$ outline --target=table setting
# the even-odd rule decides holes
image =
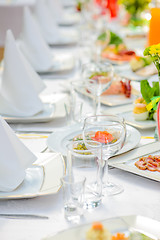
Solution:
[[[159,192],[160,172],[160,121],[159,62],[159,41],[148,45],[148,37],[151,32],[150,20],[151,16],[150,10],[156,6],[150,0],[140,8],[142,16],[132,13],[125,0],[117,1],[85,0],[54,0],[36,0],[32,7],[23,6],[23,19],[20,33],[18,37],[13,33],[12,28],[8,28],[5,38],[3,59],[0,63],[0,173],[0,235],[3,240],[13,239],[60,240],[64,239],[95,240],[160,240],[160,196]]]

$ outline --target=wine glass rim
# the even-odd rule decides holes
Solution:
[[[86,122],[87,123],[89,119],[93,119],[99,117],[103,118],[104,117],[112,117],[117,118],[117,120],[120,120],[123,125],[124,124],[125,126],[125,120],[122,116],[118,116],[113,114],[108,114],[104,115],[97,115],[86,117],[84,121],[84,126]],[[91,125],[95,126],[100,123],[96,122],[89,122],[90,126]],[[112,125],[112,122],[110,119],[110,123],[107,123],[104,125],[108,126]],[[120,123],[120,122],[119,122],[118,122],[114,124],[114,126],[117,125],[121,124]],[[114,120],[113,121],[114,122],[116,122],[116,119]]]

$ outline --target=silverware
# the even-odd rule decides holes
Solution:
[[[46,216],[39,215],[29,214],[13,214],[15,213],[11,214],[13,213],[6,214],[0,213],[0,218],[4,218],[17,219],[50,219]]]

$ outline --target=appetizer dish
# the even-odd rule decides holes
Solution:
[[[135,57],[131,59],[130,64],[132,71],[139,76],[142,76],[147,77],[158,73],[156,68],[150,56],[143,57],[141,56],[133,56]]]
[[[113,143],[117,141],[117,133],[115,132],[111,133],[106,130],[102,131],[98,131],[94,132],[95,131],[90,131],[87,136],[88,141],[89,140],[93,140],[104,144]],[[79,141],[83,140],[83,138],[82,134],[80,134],[76,136],[72,139],[70,140],[75,141]],[[87,150],[86,146],[84,145],[80,147],[83,147],[83,150]]]
[[[140,97],[141,98],[136,99],[134,103],[134,107],[133,111],[134,119],[138,121],[143,121],[148,119],[149,115],[149,113],[146,107],[147,104],[146,103],[144,99]]]
[[[101,44],[103,47],[103,49],[101,54],[102,58],[106,58],[112,61],[128,62],[129,61],[135,56],[135,52],[127,49],[127,48],[122,39],[116,34],[110,31],[108,31],[106,32],[101,34],[98,38],[98,43],[102,43]]]
[[[147,157],[142,157],[137,161],[135,162],[135,166],[141,170],[157,171],[160,172],[160,156],[154,156],[150,155]]]
[[[93,223],[92,227],[90,228],[86,234],[86,240],[111,240],[111,233],[99,222],[95,222],[97,223]]]
[[[153,239],[149,237],[142,233],[136,231],[132,231],[132,233],[123,233],[119,232],[115,234],[112,235],[107,228],[105,228],[101,222],[95,222],[97,223],[93,223],[90,229],[87,231],[86,236],[86,240],[153,240]]]
[[[131,80],[125,79],[121,80],[117,80],[113,81],[110,87],[104,92],[103,93],[102,95],[117,95],[121,94],[125,96],[126,98],[130,98],[131,96],[132,89],[131,84]]]
[[[151,120],[156,120],[157,110],[158,102],[160,101],[159,86],[159,82],[153,82],[152,85],[153,85],[152,88],[147,80],[142,80],[141,83],[141,91],[142,97],[139,98],[135,100],[134,104],[133,113],[134,119],[138,121]]]
[[[102,95],[117,95],[121,94],[125,96],[126,98],[130,98],[131,96],[132,87],[131,86],[131,81],[128,79],[124,79],[126,78],[121,79],[121,78],[115,75],[114,78],[116,80],[113,80],[109,88],[102,93]],[[108,82],[110,82],[110,80],[107,74],[108,73],[102,72],[98,73],[97,71],[90,76],[90,79],[97,81],[101,84],[104,85]],[[87,92],[90,93],[90,92],[87,88]]]

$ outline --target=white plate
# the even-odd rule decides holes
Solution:
[[[74,55],[63,53],[65,54],[55,54],[53,57],[53,66],[49,69],[45,71],[36,71],[40,74],[44,74],[59,73],[72,70],[74,68],[75,64],[75,60],[73,56]]]
[[[67,128],[64,128],[59,131],[54,132],[48,137],[47,142],[48,147],[52,150],[56,152],[60,152],[65,156],[67,151],[66,146],[69,142],[72,139],[77,135],[81,134],[82,132],[82,125],[78,124]],[[127,138],[123,148],[116,154],[121,154],[132,149],[137,146],[141,138],[139,131],[134,128],[130,126],[127,126]]]
[[[152,76],[157,74],[155,71],[155,74],[151,74],[146,76],[141,76],[132,71],[130,66],[128,67],[126,67],[125,72],[122,68],[121,72],[119,67],[119,70],[118,75],[122,77],[127,78],[133,81],[139,81],[150,78]]]
[[[156,171],[154,172],[147,170],[141,170],[137,168],[134,164],[139,158],[143,156],[147,156],[151,154],[156,155],[160,155],[160,142],[155,142],[150,144],[144,145],[131,151],[132,152],[125,153],[120,156],[116,157],[114,157],[110,160],[109,165],[126,171],[148,178],[158,181],[160,181],[160,172]]]
[[[126,123],[137,128],[144,130],[144,129],[148,129],[156,127],[156,122],[153,120],[137,121],[135,120],[133,116],[133,112],[131,111],[126,111],[128,112],[124,112],[118,115],[122,116],[125,119]]]
[[[74,31],[71,31],[67,30],[69,31],[62,30],[64,31],[60,31],[60,36],[54,39],[53,40],[49,45],[52,46],[59,46],[72,45],[76,44],[78,41],[78,33]]]
[[[100,97],[100,102],[105,105],[110,106],[117,106],[127,104],[133,103],[133,101],[134,101],[136,97],[132,94],[130,98],[125,97],[123,94],[118,94],[120,95],[116,94],[118,95],[105,95]],[[94,96],[86,91],[85,89],[80,89],[79,92],[80,92],[86,96],[90,97],[90,98],[94,99]]]
[[[74,13],[70,14],[68,13],[66,14],[59,19],[58,20],[58,24],[61,26],[71,26],[79,23],[80,19],[80,15],[78,13]]]
[[[60,179],[64,174],[65,170],[63,157],[60,154],[56,153],[55,154],[51,153],[44,154],[40,153],[42,154],[38,154],[37,166],[36,164],[26,170],[26,176],[24,180],[20,186],[18,188],[11,192],[0,192],[0,199],[12,199],[27,198],[31,198],[39,196],[53,194],[57,193],[61,186]]]
[[[26,123],[43,122],[48,122],[52,120],[53,120],[55,113],[55,106],[53,104],[45,103],[44,106],[44,110],[41,112],[33,116],[29,117],[22,117],[10,116],[6,116],[2,115],[3,118],[9,123]]]
[[[104,220],[101,221],[105,228],[107,228],[111,233],[112,234],[116,234],[117,232],[121,232],[127,234],[125,235],[129,235],[129,229],[133,229],[145,234],[148,236],[153,237],[158,240],[160,236],[160,231],[159,233],[160,226],[160,222],[157,221],[149,218],[137,215],[132,215],[130,216],[124,216],[112,218]],[[91,224],[86,224],[84,225],[72,228],[59,233],[54,236],[47,237],[43,240],[60,240],[64,239],[77,240],[82,240],[86,239],[86,232],[91,228]]]
[[[125,71],[119,72],[119,76],[121,76],[129,79],[133,81],[140,81],[148,78],[151,76],[140,76],[135,73],[130,69],[128,69]]]

